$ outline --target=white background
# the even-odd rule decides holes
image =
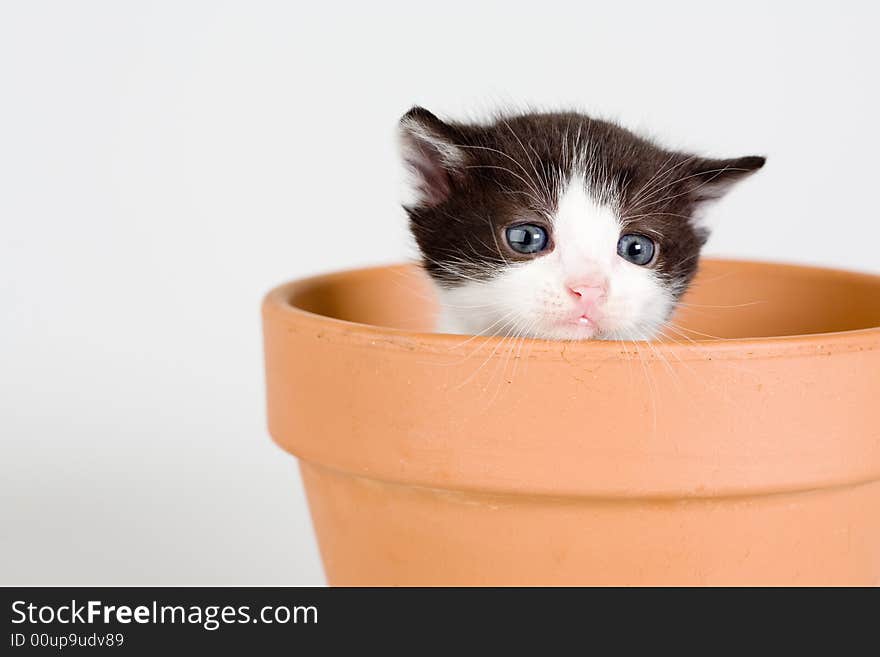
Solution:
[[[265,429],[259,302],[264,290],[286,279],[326,270],[399,260],[410,255],[399,197],[392,132],[398,117],[415,102],[451,119],[475,116],[507,104],[581,108],[646,131],[667,143],[717,155],[767,154],[768,166],[717,207],[712,253],[880,270],[880,221],[876,208],[878,170],[877,13],[869,2],[452,2],[39,2],[0,3],[0,544],[0,584],[321,584],[323,577],[294,461],[270,442]]]

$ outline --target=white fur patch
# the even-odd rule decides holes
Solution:
[[[440,330],[454,333],[528,336],[555,339],[650,339],[667,318],[673,306],[673,296],[650,268],[637,266],[621,258],[616,252],[621,230],[617,207],[597,202],[581,175],[575,175],[562,187],[557,204],[557,211],[552,219],[554,250],[526,262],[511,263],[489,282],[470,281],[451,289],[439,289],[441,305]],[[583,310],[571,289],[580,286],[606,289],[606,297],[590,310],[590,322],[580,320]]]

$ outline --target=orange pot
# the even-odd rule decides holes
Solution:
[[[276,442],[298,457],[329,583],[341,585],[608,585],[880,584],[880,277],[822,269],[751,262],[707,261],[676,319],[682,339],[656,343],[518,341],[428,333],[434,311],[429,288],[417,269],[401,266],[338,273],[287,284],[270,292],[263,305],[269,427]]]

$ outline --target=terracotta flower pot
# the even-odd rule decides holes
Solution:
[[[743,262],[707,261],[676,322],[683,337],[675,342],[646,343],[521,341],[429,334],[434,311],[430,291],[418,270],[401,266],[331,274],[281,286],[268,295],[263,306],[269,427],[274,440],[298,457],[328,580],[337,585],[507,585],[880,584],[880,277],[813,268]]]

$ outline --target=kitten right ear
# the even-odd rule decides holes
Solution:
[[[458,144],[457,131],[423,108],[415,106],[402,117],[399,124],[399,140],[402,159],[410,175],[408,183],[410,196],[404,204],[409,207],[432,207],[438,205],[447,199],[451,193],[454,179],[462,173],[465,161],[464,151]]]

